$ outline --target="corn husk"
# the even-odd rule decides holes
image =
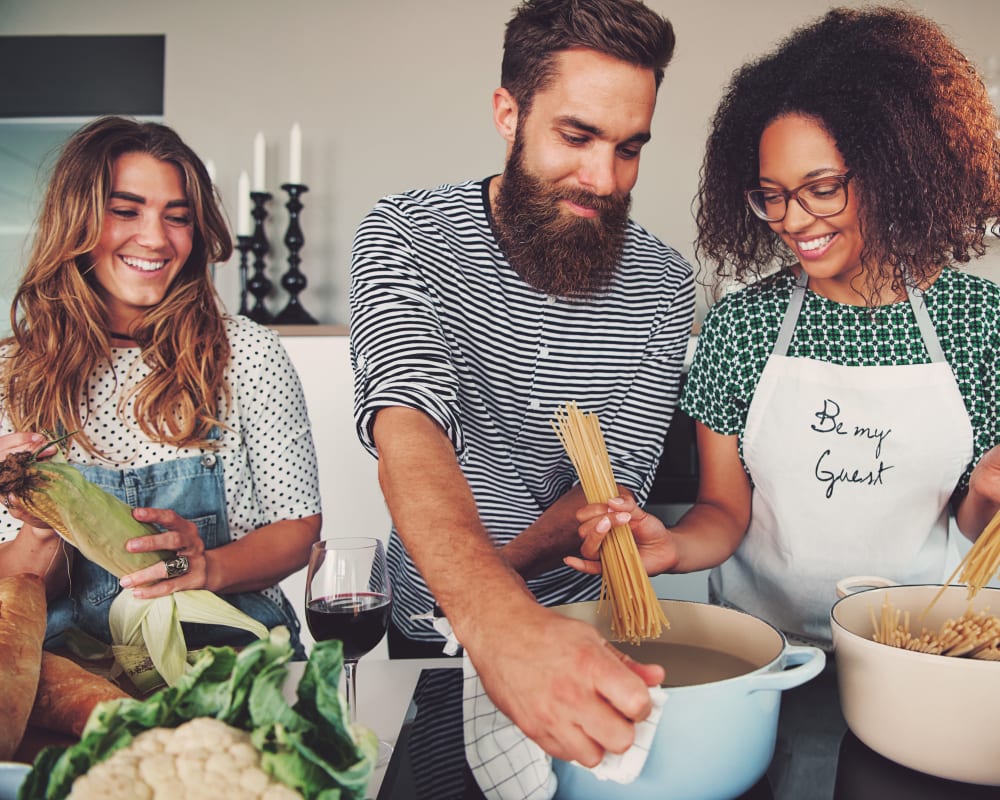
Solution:
[[[129,539],[157,533],[157,527],[135,520],[130,506],[84,478],[60,453],[50,459],[38,460],[37,453],[22,452],[10,454],[0,464],[0,495],[15,497],[28,512],[45,522],[85,557],[119,578],[174,556],[168,551],[130,553],[124,547]],[[265,626],[208,590],[182,590],[160,598],[138,600],[128,591],[121,592],[112,603],[109,615],[113,652],[121,667],[135,676],[134,667],[146,654],[163,681],[172,687],[186,671],[189,657],[181,622],[193,622],[223,625],[248,631],[262,639],[269,635]]]

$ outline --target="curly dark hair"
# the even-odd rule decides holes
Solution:
[[[637,0],[524,0],[506,26],[500,84],[509,91],[519,105],[522,115],[529,112],[536,93],[549,85],[555,76],[555,56],[560,52],[576,47],[590,49],[654,71],[655,85],[659,87],[675,46],[675,35],[670,22]]]
[[[984,235],[1000,214],[1000,143],[997,117],[979,72],[931,19],[898,9],[881,7],[852,10],[839,7],[789,35],[775,50],[736,71],[713,118],[701,172],[697,200],[698,236],[695,245],[700,263],[713,263],[715,292],[730,279],[744,284],[796,260],[769,226],[750,212],[742,192],[757,184],[759,142],[764,129],[778,117],[797,113],[815,119],[836,143],[848,169],[858,175],[849,189],[857,193],[864,246],[861,259],[865,275],[864,298],[872,306],[886,285],[901,288],[904,271],[918,283],[945,267],[985,254]]]

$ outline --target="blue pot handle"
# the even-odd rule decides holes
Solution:
[[[818,675],[824,668],[826,661],[826,653],[818,647],[788,645],[782,654],[780,670],[761,673],[748,676],[749,686],[748,693],[764,690],[786,690],[803,684]]]

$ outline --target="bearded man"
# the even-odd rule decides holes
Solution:
[[[629,218],[630,193],[636,182],[641,150],[649,140],[657,90],[675,45],[671,24],[636,0],[528,0],[517,9],[506,30],[500,88],[493,93],[493,122],[508,146],[502,175],[383,198],[361,223],[354,242],[351,295],[351,348],[356,390],[356,421],[361,442],[378,458],[380,483],[393,520],[388,550],[395,595],[388,640],[391,658],[441,656],[444,641],[429,614],[437,603],[469,655],[494,703],[550,754],[593,766],[606,751],[623,752],[650,708],[647,687],[661,680],[661,668],[627,664],[591,627],[557,615],[545,607],[598,598],[601,579],[566,568],[561,559],[580,551],[575,512],[587,503],[570,462],[550,424],[558,408],[571,400],[600,417],[616,479],[642,503],[650,489],[675,404],[694,313],[693,269],[680,255]]]

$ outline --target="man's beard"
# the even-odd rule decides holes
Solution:
[[[511,266],[530,285],[541,292],[570,299],[586,300],[600,294],[609,286],[621,260],[628,220],[631,195],[600,197],[586,191],[553,188],[524,169],[522,142],[518,133],[501,182],[494,213],[499,242]],[[596,217],[585,218],[569,214],[562,210],[560,200],[565,200],[599,212]]]

